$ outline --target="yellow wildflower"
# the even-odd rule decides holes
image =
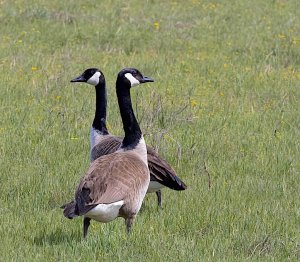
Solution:
[[[294,38],[292,42],[294,45],[298,44],[300,42],[300,38],[298,37],[299,38]]]
[[[287,37],[283,34],[278,34],[278,38],[281,39],[285,39]]]
[[[214,9],[218,6],[216,4],[212,3],[210,3],[209,6],[210,9]]]
[[[190,102],[190,103],[192,107],[196,107],[198,104],[196,100],[195,99],[191,99]]]
[[[31,67],[32,72],[33,71],[37,71],[38,69],[39,68],[32,66],[34,67]]]
[[[157,30],[159,30],[160,26],[159,22],[154,22],[154,28]]]

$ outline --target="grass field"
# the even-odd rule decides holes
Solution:
[[[2,0],[0,4],[0,105],[1,109],[0,124],[0,261],[244,261],[300,261],[300,205],[299,201],[300,177],[300,2],[296,0],[168,1],[95,1],[14,1]],[[114,86],[117,72],[127,66],[136,68],[155,79],[156,83],[131,90],[136,110],[148,143],[157,149],[162,156],[170,162],[189,187],[187,191],[180,192],[163,190],[163,210],[157,210],[155,194],[147,195],[140,213],[133,227],[132,235],[126,236],[123,219],[107,224],[92,223],[87,241],[82,240],[81,219],[68,220],[63,217],[60,205],[72,199],[76,185],[89,166],[89,130],[94,112],[94,88],[86,85],[73,85],[68,82],[88,67],[99,67],[105,74],[108,86],[108,122],[111,133],[123,135],[122,126],[118,111]]]

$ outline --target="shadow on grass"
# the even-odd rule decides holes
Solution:
[[[33,242],[34,245],[42,246],[47,245],[56,245],[68,243],[77,242],[81,242],[82,240],[82,236],[79,231],[75,233],[73,232],[65,232],[61,230],[63,229],[56,229],[56,231],[52,232],[39,232],[37,236],[34,237]]]
[[[144,212],[149,210],[149,207],[145,206],[145,204],[143,203],[139,211],[139,214],[145,213]]]
[[[145,212],[150,212],[163,211],[165,202],[162,202],[162,207],[159,207],[157,201],[156,195],[153,193],[149,193],[151,194],[146,194],[146,196],[144,200],[143,201],[141,208],[139,212],[139,214],[141,214]]]

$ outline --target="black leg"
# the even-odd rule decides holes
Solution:
[[[159,191],[156,191],[157,199],[159,208],[162,208],[162,199],[161,190],[157,190]]]
[[[88,229],[90,225],[90,221],[91,219],[87,217],[84,217],[83,224],[83,235],[84,239],[86,239],[88,231]]]
[[[135,217],[130,217],[132,218],[126,218],[125,221],[127,233],[130,234],[132,225]]]

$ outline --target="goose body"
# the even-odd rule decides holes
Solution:
[[[124,217],[128,233],[141,206],[150,182],[150,173],[148,168],[147,151],[143,136],[137,121],[133,112],[130,95],[130,88],[138,83],[153,82],[153,80],[143,76],[137,69],[128,68],[122,70],[118,75],[116,85],[117,97],[125,135],[120,147],[113,153],[102,156],[92,162],[88,170],[85,175],[81,180],[75,194],[75,199],[69,203],[63,205],[65,216],[71,219],[78,216],[84,216],[83,225],[83,234],[86,238],[91,219],[104,223],[109,222],[118,217]],[[107,135],[105,124],[102,123],[99,130],[100,136]],[[133,83],[132,77],[135,79]]]
[[[165,187],[175,190],[182,190],[186,189],[186,186],[176,174],[172,167],[164,160],[157,154],[155,150],[148,146],[146,146],[147,150],[148,165],[150,172],[150,179],[151,179],[147,193],[151,193],[156,192],[160,190]],[[122,142],[122,138],[110,135],[107,135],[102,137],[100,142],[93,147],[91,151],[91,161],[93,161],[100,157],[104,155],[110,154],[116,151],[120,146]]]
[[[92,126],[90,130],[90,147],[91,145],[90,158],[91,162],[105,155],[110,154],[118,150],[122,143],[122,138],[114,136],[109,134],[106,127],[106,107],[107,103],[106,96],[106,84],[104,75],[99,69],[91,68],[86,70],[78,77],[72,80],[71,82],[85,82],[95,86],[96,94],[96,110]],[[158,200],[158,205],[161,206],[161,189],[165,187],[175,190],[185,190],[186,186],[176,174],[173,168],[150,147],[147,146],[147,152],[148,164],[150,172],[150,183],[147,192],[148,193],[156,192]],[[135,80],[128,75],[131,81],[135,84]]]
[[[78,214],[97,221],[106,223],[111,221],[119,216],[124,217],[128,216],[128,214],[133,216],[138,213],[147,190],[149,182],[149,172],[146,164],[137,156],[137,152],[124,152],[120,151],[102,157],[93,162],[90,167],[85,176],[81,181],[76,193],[76,203],[84,203],[84,205],[77,204]]]

